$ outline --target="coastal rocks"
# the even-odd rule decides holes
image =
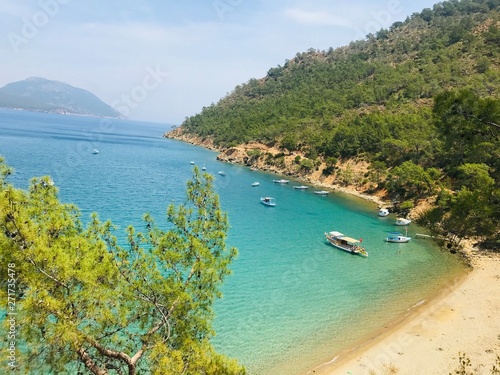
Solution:
[[[363,198],[381,205],[387,205],[382,196],[368,193],[369,187],[365,186],[362,181],[369,168],[369,164],[363,161],[348,160],[339,162],[335,167],[335,172],[329,175],[324,175],[323,170],[328,166],[318,159],[309,159],[302,151],[288,152],[273,145],[268,145],[257,142],[250,142],[227,148],[217,146],[210,137],[202,137],[188,133],[182,128],[176,128],[164,134],[164,137],[183,141],[198,146],[204,147],[219,152],[217,160],[224,162],[233,163],[244,165],[260,170],[287,176],[310,183],[325,189],[332,189]]]
[[[216,159],[220,161],[226,162],[235,163],[246,165],[249,159],[248,153],[243,150],[235,147],[233,147],[221,152],[217,157]]]
[[[219,146],[215,145],[214,141],[209,137],[201,137],[184,131],[184,129],[180,127],[173,129],[170,131],[163,134],[164,139],[165,138],[179,140],[188,143],[215,151],[221,151],[223,148]]]

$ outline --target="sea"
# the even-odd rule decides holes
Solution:
[[[386,232],[405,229],[394,225],[396,216],[378,217],[374,203],[337,192],[324,196],[314,195],[315,187],[299,191],[292,186],[304,184],[293,180],[283,186],[272,181],[282,176],[251,170],[247,167],[217,161],[215,152],[181,142],[163,138],[162,134],[170,129],[171,125],[133,121],[52,114],[2,109],[0,113],[0,154],[16,172],[8,180],[17,187],[26,188],[33,176],[50,176],[58,188],[61,201],[75,204],[80,208],[84,222],[96,211],[102,220],[111,220],[118,228],[118,234],[125,238],[125,228],[129,225],[144,229],[143,213],[150,213],[160,225],[167,226],[166,209],[170,203],[179,204],[185,201],[186,182],[192,177],[193,162],[215,176],[215,190],[219,195],[222,208],[228,213],[230,225],[227,244],[237,248],[240,253],[231,266],[232,272],[222,287],[223,297],[215,303],[214,344],[218,351],[236,359],[246,366],[249,374],[270,375],[296,375],[321,370],[323,364],[334,362],[339,354],[348,352],[454,283],[465,271],[465,267],[453,256],[428,239],[416,238],[405,244],[386,243]],[[324,233],[333,229],[360,240],[370,255],[365,259],[339,250],[326,243]],[[259,203],[262,195],[276,198],[276,208]],[[426,231],[412,223],[408,227],[408,236]],[[253,182],[260,182],[258,187],[251,187]]]

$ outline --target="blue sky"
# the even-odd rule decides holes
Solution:
[[[0,85],[34,76],[62,81],[91,91],[103,100],[124,112],[132,119],[178,124],[187,116],[193,115],[230,92],[235,86],[251,79],[263,77],[270,68],[279,65],[310,48],[323,50],[347,45],[351,41],[364,38],[366,34],[387,26],[425,8],[430,8],[438,1],[430,0],[352,0],[348,1],[260,0],[193,0],[179,1],[141,0],[0,0]]]

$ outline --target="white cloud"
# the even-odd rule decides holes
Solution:
[[[334,15],[326,11],[320,11],[308,10],[296,8],[289,8],[285,10],[285,15],[289,18],[298,23],[305,25],[328,26],[332,26],[351,27],[351,22],[347,19]]]

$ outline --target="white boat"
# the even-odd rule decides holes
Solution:
[[[396,223],[395,221],[395,225],[397,225],[402,226],[407,225],[411,223],[411,220],[410,219],[402,218],[397,218]]]
[[[357,240],[353,238],[346,236],[340,232],[334,231],[330,231],[332,232],[325,233],[326,238],[329,243],[333,246],[339,249],[347,252],[365,257],[368,257],[368,254],[364,247],[360,246],[361,240]]]
[[[304,190],[308,189],[308,186],[300,185],[302,186],[294,186],[293,189]]]
[[[97,154],[100,152],[98,150],[94,148],[92,151],[92,154]]]
[[[206,171],[206,169],[207,169],[205,165],[201,168],[203,170],[201,171]]]
[[[193,165],[196,163],[194,161],[190,161],[190,164]]]
[[[289,182],[289,180],[283,179],[276,179],[272,181],[275,183],[284,184],[290,183]]]
[[[389,215],[389,210],[386,208],[380,208],[378,212],[378,216],[383,217],[385,217]]]
[[[274,198],[270,197],[261,197],[260,199],[261,201],[264,205],[273,207],[276,206],[276,203]]]
[[[256,181],[257,182],[253,182],[251,186],[254,187],[256,187],[260,185],[260,183]]]
[[[322,190],[320,191],[315,191],[314,194],[321,195],[328,195],[329,192],[327,191]]]
[[[410,241],[411,239],[411,237],[406,236],[401,233],[397,232],[388,232],[388,234],[386,240],[387,242],[398,243],[406,243]]]
[[[219,171],[218,174],[222,176],[226,176],[226,173],[223,171]]]

